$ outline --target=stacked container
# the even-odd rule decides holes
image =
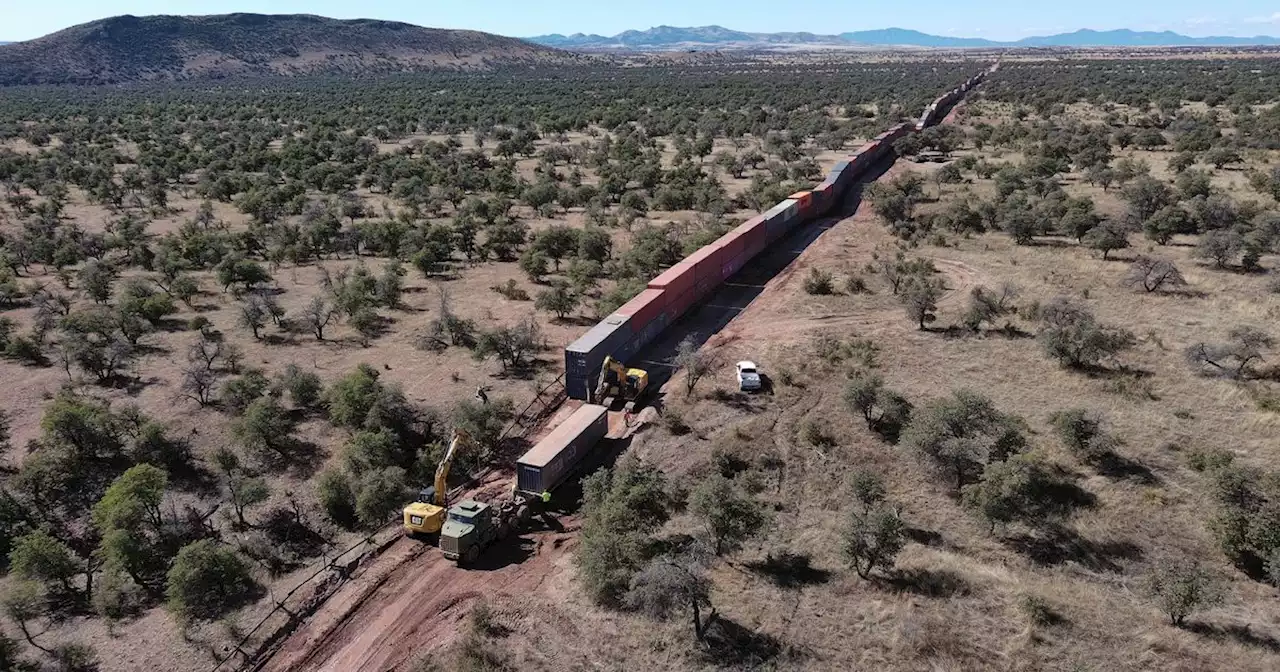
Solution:
[[[568,396],[574,399],[585,400],[589,398],[598,379],[605,357],[612,355],[623,356],[626,346],[632,341],[633,335],[628,317],[615,314],[604,319],[565,350],[566,366],[565,384]]]
[[[668,323],[667,315],[666,292],[662,290],[648,289],[620,308],[614,313],[628,318],[632,334],[632,338],[617,356],[624,360],[638,352],[654,340],[666,327]]]

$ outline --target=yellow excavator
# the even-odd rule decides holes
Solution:
[[[630,368],[609,356],[604,361],[599,379],[591,402],[610,407],[613,399],[622,398],[626,403],[626,411],[631,412],[647,390],[649,383],[649,373],[643,369]]]
[[[407,534],[411,536],[439,534],[444,524],[448,509],[447,502],[448,487],[447,480],[458,449],[463,446],[470,448],[474,446],[469,435],[461,430],[455,430],[449,446],[435,473],[434,486],[423,489],[420,493],[419,500],[403,508],[403,523]]]

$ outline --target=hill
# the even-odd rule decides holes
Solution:
[[[1016,41],[1002,42],[987,39],[941,36],[899,28],[850,32],[833,35],[806,33],[751,33],[731,30],[718,26],[687,28],[660,26],[644,31],[629,30],[611,37],[592,34],[547,35],[528,38],[530,42],[567,49],[596,50],[620,49],[654,51],[700,47],[724,49],[766,49],[784,46],[867,47],[900,46],[934,48],[1049,47],[1115,47],[1279,45],[1280,39],[1271,37],[1190,37],[1171,32],[1141,32],[1129,30],[1098,31],[1084,30],[1063,34],[1031,37]]]
[[[33,84],[96,84],[256,75],[349,74],[440,69],[479,69],[508,65],[569,62],[581,58],[549,47],[475,31],[431,29],[398,22],[370,20],[341,20],[305,15],[234,14],[211,16],[119,16],[80,25],[31,41],[0,46],[0,85]]]

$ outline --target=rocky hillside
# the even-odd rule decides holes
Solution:
[[[142,81],[272,75],[331,74],[357,74],[445,69],[481,69],[506,66],[572,62],[583,58],[546,46],[475,31],[431,29],[402,23],[372,20],[340,20],[304,15],[233,14],[195,17],[165,16],[121,16],[79,25],[36,40],[0,46],[0,85],[39,84],[103,84]]]

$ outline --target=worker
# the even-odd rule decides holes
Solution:
[[[548,504],[551,500],[551,495],[549,491],[544,491],[541,495],[541,500],[543,504]]]
[[[481,404],[487,405],[489,401],[485,390],[483,386],[477,388],[475,397]]]

